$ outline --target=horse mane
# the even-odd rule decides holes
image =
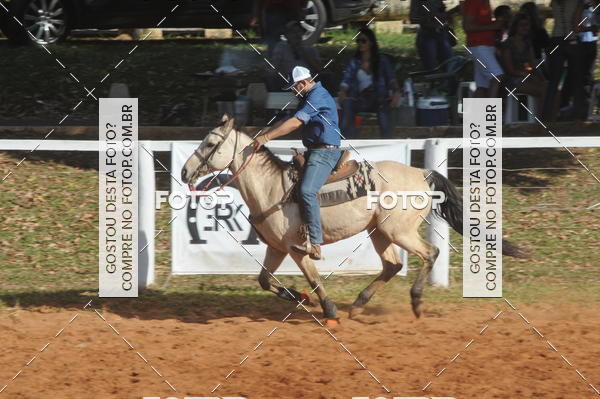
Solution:
[[[265,146],[263,146],[256,152],[265,155],[264,159],[266,160],[265,164],[268,165],[274,169],[274,171],[284,171],[289,168],[290,168],[291,164],[283,160],[276,155],[269,149]]]
[[[284,171],[291,167],[291,163],[283,160],[273,153],[270,149],[263,145],[256,153],[264,155],[263,159],[265,160],[264,165],[271,169],[272,172],[279,171]],[[239,132],[251,138],[253,136],[242,130],[239,130]]]

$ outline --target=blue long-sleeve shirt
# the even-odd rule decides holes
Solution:
[[[335,101],[329,92],[322,86],[318,81],[301,101],[294,116],[304,123],[301,131],[303,144],[307,147],[313,145],[322,144],[335,145],[339,146],[341,143],[338,124],[339,124],[338,118],[337,107]]]

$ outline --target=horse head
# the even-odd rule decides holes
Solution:
[[[236,147],[237,135],[230,134],[234,131],[234,118],[225,114],[222,119],[222,124],[211,131],[204,139],[200,145],[189,158],[182,168],[181,177],[185,184],[192,184],[201,176],[214,171],[219,171],[227,168],[234,158],[236,154]]]

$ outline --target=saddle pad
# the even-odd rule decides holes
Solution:
[[[324,185],[318,193],[318,198],[321,207],[333,206],[362,197],[367,195],[368,191],[375,191],[375,182],[373,176],[373,168],[366,160],[358,163],[358,168],[356,172],[345,179]],[[300,178],[294,169],[290,168],[284,176],[284,188],[286,192],[292,189],[288,201],[291,202],[299,202],[300,196],[299,188],[300,184],[296,184]]]

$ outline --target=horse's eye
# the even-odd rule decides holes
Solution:
[[[206,147],[209,148],[211,148],[215,146],[215,144],[213,143],[207,143]]]

